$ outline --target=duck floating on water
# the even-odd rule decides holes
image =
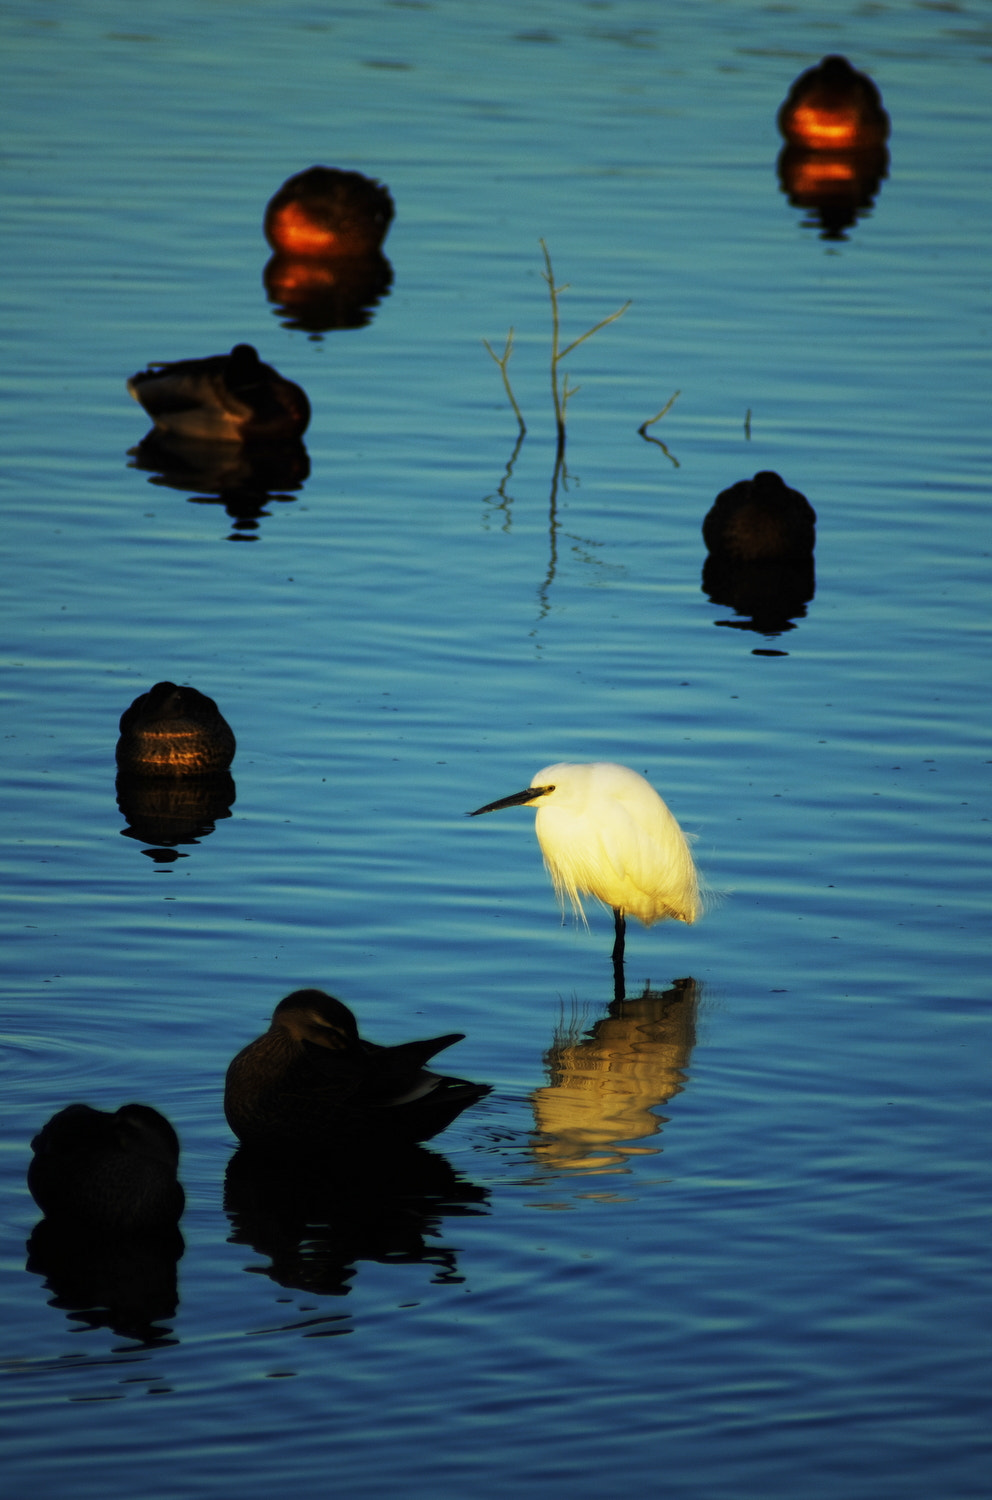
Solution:
[[[701,527],[708,551],[744,562],[782,561],[812,555],[815,543],[816,513],[804,495],[788,487],[780,476],[772,471],[761,471],[749,480],[741,481],[718,494]]]
[[[263,228],[272,248],[291,257],[324,259],[366,256],[379,249],[394,215],[394,204],[388,190],[380,183],[357,172],[314,166],[287,180],[266,206]]]
[[[877,87],[868,76],[855,70],[844,56],[828,55],[816,66],[803,73],[793,84],[778,114],[778,128],[790,144],[817,150],[842,151],[873,149],[883,145],[889,136],[890,122]]]
[[[435,1074],[423,1066],[434,1055],[464,1038],[461,1032],[387,1047],[361,1039],[354,1015],[341,1001],[316,988],[292,992],[277,1005],[268,1031],[240,1051],[228,1067],[224,1099],[225,1117],[242,1145],[270,1152],[289,1151],[292,1157],[318,1156],[342,1145],[355,1149],[426,1140],[438,1133],[468,1107],[490,1092],[490,1086]]]
[[[183,1212],[185,1196],[177,1177],[180,1143],[170,1122],[152,1107],[138,1103],[125,1104],[115,1112],[102,1111],[82,1103],[73,1103],[55,1114],[32,1140],[33,1157],[28,1170],[28,1186],[36,1202],[49,1220],[74,1229],[97,1230],[115,1234],[140,1234],[174,1230]]]
[[[170,681],[162,681],[138,697],[122,715],[115,758],[121,771],[143,776],[208,776],[227,770],[233,760],[236,748],[235,736],[213,699],[189,686],[178,686]]]
[[[239,343],[228,354],[170,362],[155,362],[126,380],[128,392],[145,409],[159,431],[198,441],[237,443],[283,443],[300,438],[309,423],[311,411],[307,395],[299,386],[285,379],[271,366],[262,362],[253,346]]]

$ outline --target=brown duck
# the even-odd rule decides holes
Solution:
[[[890,122],[877,87],[867,75],[859,72],[841,55],[830,55],[796,79],[778,113],[779,130],[790,144],[821,151],[843,151],[875,149],[883,145],[889,136]]]
[[[465,1109],[490,1092],[489,1086],[432,1073],[423,1065],[437,1053],[464,1038],[460,1032],[386,1047],[361,1039],[353,1013],[339,1000],[315,988],[292,992],[277,1005],[268,1031],[236,1054],[227,1071],[224,1105],[229,1126],[244,1146],[316,1156],[343,1144],[352,1149],[428,1139],[443,1129]]]
[[[760,471],[752,479],[742,481],[721,492],[703,521],[703,537],[709,552],[742,562],[770,562],[809,557],[815,546],[816,513],[804,495],[788,487],[779,475],[772,471]]]
[[[254,346],[239,343],[227,354],[170,362],[154,362],[125,382],[130,395],[145,409],[159,431],[184,438],[210,442],[249,443],[285,443],[300,438],[310,421],[309,401],[303,389],[281,376],[273,367],[261,361]]]
[[[299,259],[318,258],[324,259],[367,256],[379,249],[394,215],[394,205],[389,191],[380,183],[357,172],[314,165],[287,180],[266,206],[263,231],[272,247],[282,253]]]
[[[177,1179],[179,1140],[171,1124],[155,1109],[139,1103],[126,1104],[114,1112],[102,1111],[82,1103],[71,1104],[53,1116],[32,1141],[33,1158],[28,1169],[28,1187],[47,1219],[62,1226],[120,1234],[143,1234],[174,1229],[184,1209],[185,1195]]]
[[[213,699],[189,686],[178,686],[170,681],[161,681],[138,697],[122,715],[115,758],[121,771],[143,776],[207,776],[228,769],[236,751],[236,738]]]

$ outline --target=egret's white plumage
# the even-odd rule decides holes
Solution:
[[[589,894],[614,911],[616,931],[614,965],[621,999],[625,916],[631,914],[647,927],[668,917],[692,924],[703,912],[697,875],[687,838],[661,797],[641,775],[617,763],[600,762],[581,764],[557,763],[538,771],[527,789],[477,809],[472,816],[516,805],[536,805],[536,832],[544,861],[564,911],[566,899],[585,922],[581,897]]]
[[[544,768],[532,780],[531,789],[554,786],[537,801],[535,830],[552,883],[563,907],[567,897],[577,915],[585,920],[580,895],[589,894],[608,907],[636,917],[645,927],[670,917],[691,924],[701,914],[697,875],[687,839],[664,801],[645,778],[625,766],[606,762],[583,764],[561,763]]]

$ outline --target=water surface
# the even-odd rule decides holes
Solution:
[[[4,621],[6,1081],[2,1166],[5,1464],[13,1494],[131,1497],[138,1462],[145,1496],[349,1493],[606,1495],[620,1484],[689,1495],[974,1496],[987,1492],[988,1120],[988,6],[693,5],[286,4],[5,7],[4,525],[9,557]],[[298,985],[331,989],[382,1042],[459,1029],[449,1066],[494,1091],[431,1146],[409,1191],[335,1203],[311,1233],[246,1210],[219,1101],[226,1063]],[[176,1305],[137,1337],[25,1265],[38,1214],[23,1181],[32,1134],[75,1098],[107,1108],[136,1097],[165,1110],[182,1136],[187,1208]],[[628,930],[628,1014],[613,1012],[609,915],[561,927],[525,810],[471,823],[463,816],[558,759],[616,759],[649,775],[689,832],[714,899],[703,923]],[[147,424],[123,380],[149,361],[216,352],[244,339],[310,395],[309,475],[290,474],[254,509],[134,465]],[[318,161],[386,181],[398,207],[384,250],[392,276],[356,327],[311,329],[267,300],[262,211],[284,178]],[[165,677],[213,695],[238,735],[234,798],[191,843],[130,837],[115,796],[116,721],[132,698]],[[775,113],[794,76],[833,50],[874,76],[893,121],[890,160],[871,207],[835,239],[781,191]],[[818,511],[814,594],[773,632],[704,593],[701,521],[719,490],[764,468],[779,471]],[[565,337],[632,305],[570,358],[567,471],[556,484],[543,237],[560,283]],[[482,338],[499,348],[514,326],[511,378],[529,429],[523,443]]]

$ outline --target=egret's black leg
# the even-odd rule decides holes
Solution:
[[[623,1002],[625,998],[624,961],[625,937],[625,918],[623,912],[620,908],[614,908],[615,930],[615,939],[612,956],[614,975],[614,999],[618,1002]]]

